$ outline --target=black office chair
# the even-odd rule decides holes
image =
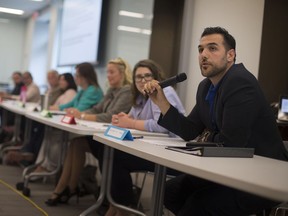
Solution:
[[[135,195],[135,206],[138,210],[142,211],[144,210],[142,205],[141,204],[141,200],[143,193],[143,189],[145,185],[146,179],[147,181],[147,176],[152,175],[150,176],[154,176],[154,172],[148,171],[141,170],[133,172],[135,175],[133,186],[133,188]],[[170,179],[175,177],[176,176],[166,174],[166,180]],[[140,176],[141,174],[141,178]]]
[[[276,207],[274,216],[287,216],[288,214],[288,203],[284,203],[280,204],[280,205]]]
[[[154,173],[152,172],[139,170],[139,171],[132,172],[136,175],[135,176],[133,185],[133,189],[135,197],[135,207],[139,210],[143,210],[143,206],[141,204],[141,199],[143,190],[146,180],[147,174],[151,173],[152,174]],[[142,178],[140,178],[140,176],[142,173]]]

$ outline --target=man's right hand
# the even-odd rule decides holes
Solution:
[[[165,95],[163,90],[159,84],[160,83],[156,80],[152,80],[152,81],[146,83],[144,87],[144,91],[150,98],[160,109],[162,114],[165,115],[169,108],[170,108],[170,104]]]

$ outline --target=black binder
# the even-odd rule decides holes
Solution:
[[[192,142],[187,142],[186,145],[188,147],[223,147],[223,143],[211,142],[200,142],[190,141]]]
[[[254,148],[249,148],[229,147],[190,147],[185,146],[181,147],[177,146],[167,146],[166,149],[167,149],[184,153],[198,156],[209,157],[231,157],[248,158],[252,158],[254,155]]]

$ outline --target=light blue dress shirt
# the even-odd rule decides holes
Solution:
[[[129,114],[132,118],[141,120],[145,120],[144,126],[146,131],[151,132],[169,133],[168,132],[168,130],[160,126],[157,122],[159,118],[161,112],[158,106],[152,102],[152,101],[149,97],[147,100],[141,95],[137,98],[137,102],[138,106],[133,106],[129,113]],[[181,113],[185,114],[185,110],[176,92],[173,88],[169,86],[163,89],[166,97],[170,103],[172,105],[178,109],[180,113]]]

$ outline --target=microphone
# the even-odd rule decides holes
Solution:
[[[159,86],[160,85],[162,89],[168,86],[173,85],[179,82],[181,82],[187,79],[187,75],[185,73],[181,73],[177,75],[167,79],[163,81],[159,82]]]

